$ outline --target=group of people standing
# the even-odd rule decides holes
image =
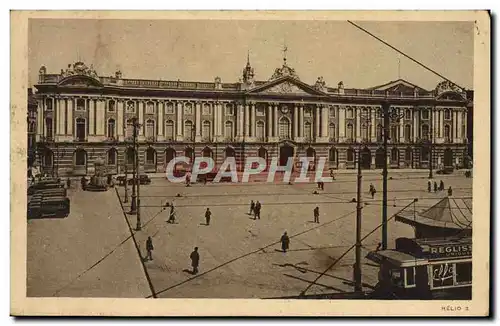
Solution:
[[[438,185],[437,181],[434,181],[433,186],[434,192],[443,191],[445,190],[445,186],[443,181],[441,179],[438,187]],[[432,192],[432,183],[430,179],[428,182],[428,192]],[[452,188],[453,187],[449,186],[448,191],[448,196],[452,196]]]
[[[254,216],[254,220],[259,219],[260,219],[261,215],[261,208],[262,206],[260,202],[258,201],[254,202],[252,199],[250,205],[250,210],[249,215],[253,215]]]

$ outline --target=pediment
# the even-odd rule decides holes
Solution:
[[[274,80],[259,86],[248,91],[248,93],[255,94],[269,94],[290,95],[311,96],[326,95],[325,93],[315,89],[312,87],[300,81],[294,79],[287,76],[288,77],[281,78],[277,80]]]
[[[103,84],[98,80],[89,76],[83,75],[75,75],[64,78],[60,81],[58,85],[60,86],[73,87],[103,87]]]
[[[418,91],[422,91],[426,92],[428,91],[414,84],[402,79],[397,79],[399,80],[394,81],[381,85],[380,85],[370,88],[372,90],[378,90],[394,92],[405,92],[403,93],[413,92],[416,88]]]

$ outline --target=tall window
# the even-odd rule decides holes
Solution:
[[[127,102],[126,111],[128,113],[135,113],[135,103],[136,102],[130,101]]]
[[[52,111],[53,109],[53,100],[51,99],[46,99],[46,111]]]
[[[227,104],[225,108],[225,115],[228,116],[233,116],[234,114],[234,110],[232,105],[231,104]]]
[[[353,141],[354,139],[354,129],[352,124],[350,123],[348,123],[347,126],[347,138],[349,141]]]
[[[393,125],[392,127],[391,125],[390,136],[392,142],[396,142],[399,141],[399,126],[395,125]]]
[[[76,135],[77,141],[85,141],[86,137],[86,123],[85,119],[81,118],[77,118],[79,119],[76,119]]]
[[[337,150],[334,148],[330,148],[329,153],[329,161],[332,162],[337,162]]]
[[[203,122],[202,135],[203,139],[208,140],[206,139],[211,139],[211,123],[209,121],[205,121]]]
[[[30,133],[34,133],[35,131],[35,122],[30,122],[28,128],[28,132]]]
[[[429,161],[429,149],[430,148],[425,147],[421,148],[421,161]]]
[[[430,139],[429,126],[427,124],[423,124],[421,127],[421,138],[424,140],[428,140]]]
[[[205,115],[210,115],[211,113],[210,105],[208,104],[204,104],[203,107],[202,114]]]
[[[445,109],[444,112],[444,119],[447,120],[451,120],[451,110],[449,109]]]
[[[86,164],[86,153],[83,149],[79,149],[75,151],[75,165],[78,166],[85,166]]]
[[[49,150],[45,150],[42,160],[42,162],[43,166],[47,166],[46,167],[54,165],[53,164],[53,152]]]
[[[193,140],[193,124],[190,120],[186,120],[184,124],[184,139],[187,140]]]
[[[133,165],[135,160],[135,151],[134,149],[129,147],[126,152],[126,159],[127,165]]]
[[[383,127],[380,123],[378,126],[377,124],[377,141],[380,142],[383,140]]]
[[[154,165],[155,163],[156,156],[156,152],[153,148],[149,147],[146,151],[146,164],[149,165]]]
[[[404,138],[406,142],[409,142],[411,139],[411,125],[407,124],[406,126],[405,124],[404,133]]]
[[[367,119],[368,117],[368,110],[367,108],[363,108],[362,111],[362,115],[364,119]]]
[[[115,112],[115,104],[116,104],[114,100],[110,100],[108,103],[108,111],[111,112]]]
[[[406,109],[405,112],[405,119],[410,120],[411,120],[411,111],[408,109]]]
[[[312,134],[311,123],[307,121],[306,123],[305,121],[304,128],[304,136],[307,138],[305,139],[310,139],[312,138]]]
[[[193,114],[192,105],[191,103],[186,103],[184,107],[184,114],[188,115],[192,115]]]
[[[265,116],[265,108],[261,106],[257,106],[256,111],[256,116]]]
[[[264,139],[265,135],[265,126],[264,122],[259,120],[256,124],[256,137],[260,140]]]
[[[279,137],[283,139],[290,139],[290,122],[287,118],[283,117],[282,117],[279,122]]]
[[[361,137],[363,141],[367,141],[369,140],[368,125],[366,123],[362,123],[364,124],[361,124]]]
[[[128,119],[126,122],[126,137],[133,137],[133,132],[134,128],[133,121],[132,119]]]
[[[224,136],[225,134],[226,139],[232,139],[233,135],[233,123],[230,121],[226,121],[225,124],[225,131]]]
[[[107,165],[116,165],[117,161],[117,154],[116,149],[112,148],[107,152]]]
[[[336,113],[336,108],[334,107],[330,107],[329,110],[329,116],[331,117],[335,117]]]
[[[449,125],[445,125],[444,128],[445,143],[446,142],[451,142],[451,129]]]
[[[77,99],[76,104],[76,110],[80,111],[84,111],[85,109],[85,100],[83,99]]]
[[[191,162],[193,162],[194,158],[194,152],[193,148],[189,147],[188,147],[186,148],[185,148],[184,152],[184,156],[188,158],[189,158],[190,163]]]
[[[110,138],[115,137],[115,121],[114,119],[110,119],[108,120],[107,129],[107,137]]]
[[[350,147],[347,151],[347,161],[350,162],[354,162],[354,150],[351,148]]]
[[[53,138],[53,130],[52,119],[50,118],[46,118],[45,122],[46,124],[46,136],[49,140]]]
[[[399,150],[397,148],[393,148],[391,151],[391,161],[394,162],[398,162],[399,160]]]
[[[354,118],[354,112],[352,108],[348,108],[347,111],[347,118],[351,118],[350,119]]]
[[[149,119],[146,121],[146,125],[145,134],[146,138],[153,138],[155,134],[155,121],[151,119]]]
[[[167,140],[175,139],[174,138],[174,122],[171,120],[167,120],[165,124],[165,136]]]
[[[421,110],[421,118],[424,120],[428,120],[429,118],[429,110],[425,109]]]
[[[329,126],[329,138],[332,139],[336,139],[336,125],[332,123],[330,123]]]
[[[152,114],[150,115],[154,114],[154,103],[152,102],[148,102],[146,106],[146,114]]]

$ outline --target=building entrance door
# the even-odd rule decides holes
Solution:
[[[287,163],[289,158],[294,156],[294,149],[292,146],[286,145],[284,145],[280,147],[279,154],[279,162],[280,166],[285,166]]]

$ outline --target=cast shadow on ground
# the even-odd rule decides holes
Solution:
[[[195,275],[195,273],[192,273],[194,272],[188,269],[183,269],[183,272],[187,273],[191,275]]]

